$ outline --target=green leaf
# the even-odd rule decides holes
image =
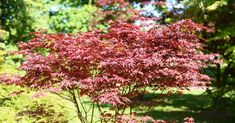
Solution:
[[[221,1],[217,1],[212,4],[206,8],[208,11],[213,11],[220,7],[225,6],[227,5],[227,1],[225,0],[219,0]]]

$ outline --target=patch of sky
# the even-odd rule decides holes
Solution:
[[[177,13],[181,13],[184,11],[182,11],[185,7],[182,1],[180,2],[179,2],[176,0],[166,0],[166,6],[168,11],[172,11],[173,9],[177,9],[178,10]]]
[[[142,4],[135,2],[134,1],[133,7],[138,10],[143,10],[143,12],[141,12],[141,14],[146,16],[150,16],[159,17],[157,18],[161,17],[162,14],[154,4],[147,4],[143,6],[140,5]],[[166,7],[168,11],[173,11],[171,10],[176,9],[178,10],[177,13],[182,13],[182,11],[180,11],[180,10],[185,8],[182,2],[178,2],[177,0],[166,0]],[[157,0],[151,0],[152,3],[157,2],[159,1]]]
[[[49,8],[49,12],[55,13],[59,11],[60,10],[66,10],[70,8],[70,7],[63,4],[58,4],[60,5],[54,5]]]
[[[166,3],[167,8],[169,11],[175,8],[180,9],[180,8],[184,8],[184,5],[180,2],[175,1],[177,0],[167,0]]]
[[[83,6],[78,6],[77,8],[79,11],[82,7]]]
[[[61,8],[62,5],[53,5],[55,6],[51,6],[49,9],[49,12],[53,13],[58,12]]]
[[[162,14],[156,7],[154,4],[147,4],[142,7],[140,3],[134,2],[133,7],[138,10],[142,10],[141,15],[148,16],[153,16],[159,18]],[[151,2],[153,3],[156,1],[152,0]]]

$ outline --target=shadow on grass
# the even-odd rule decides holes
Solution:
[[[172,121],[176,120],[180,123],[183,122],[184,117],[192,117],[194,118],[196,123],[234,123],[235,121],[235,112],[221,111],[214,111],[213,109],[209,108],[211,103],[210,99],[208,96],[204,95],[185,94],[181,96],[177,95],[172,95],[168,97],[162,96],[164,97],[159,97],[160,100],[163,100],[163,103],[157,104],[157,109],[155,106],[152,111],[145,113],[147,114],[141,113],[137,114],[140,115],[147,115],[151,116],[155,119],[160,119],[168,121]],[[147,97],[151,97],[149,94]]]
[[[5,103],[4,105],[5,101],[10,100],[7,98],[0,98],[0,108],[5,106]]]
[[[196,94],[193,91],[188,94],[178,95],[177,94],[169,96],[161,96],[158,94],[147,94],[139,101],[133,101],[136,106],[137,107],[134,106],[136,113],[141,116],[149,115],[155,119],[160,119],[168,121],[173,121],[177,119],[178,123],[182,123],[184,118],[187,117],[192,117],[194,118],[196,123],[234,123],[235,119],[235,112],[230,112],[226,109],[223,110],[225,111],[216,111],[211,108],[212,101],[210,97],[206,95],[202,94]],[[145,113],[147,110],[146,106],[149,106],[153,103],[153,107],[153,108],[150,112]],[[107,104],[103,104],[99,107],[106,108],[112,107],[111,106]],[[87,100],[83,102],[87,105],[92,105],[89,103],[91,102]],[[235,105],[234,107],[228,106],[230,108],[235,108]],[[138,105],[138,103],[140,104],[142,105]],[[154,104],[153,100],[155,101]]]
[[[205,109],[209,108],[211,103],[211,99],[206,95],[195,95],[189,94],[185,94],[180,96],[178,95],[172,95],[168,97],[164,97],[162,98],[166,98],[166,103],[164,104],[162,104],[162,106],[166,106],[169,105],[177,108],[186,107],[187,107],[188,110],[195,111],[203,109]]]
[[[234,115],[222,114],[221,114],[222,112],[203,111],[196,113],[196,112],[184,111],[152,111],[147,113],[147,114],[155,119],[160,119],[168,121],[172,121],[176,120],[180,123],[182,123],[184,118],[187,117],[192,117],[194,118],[196,123],[234,123],[234,119],[235,119]]]

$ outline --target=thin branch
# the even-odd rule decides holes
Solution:
[[[61,98],[71,102],[73,102],[73,100],[72,99],[62,95],[58,93],[52,93],[60,97]]]
[[[87,121],[87,112],[88,112],[83,104],[83,102],[78,94],[78,99],[83,110],[85,114],[85,118]]]
[[[74,90],[70,91],[69,91],[72,96],[74,103],[74,104],[76,107],[77,111],[77,115],[81,122],[82,123],[86,123],[84,118],[83,117],[79,107],[78,100],[77,102],[76,96]]]
[[[100,106],[98,102],[97,101],[97,106],[99,110],[100,114],[104,114],[103,113]],[[100,119],[101,123],[103,122],[102,118],[101,121]]]
[[[94,111],[95,105],[94,101],[92,104],[92,112],[91,119],[91,123],[93,123]]]

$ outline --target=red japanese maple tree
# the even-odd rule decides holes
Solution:
[[[213,60],[213,55],[206,55],[200,51],[202,49],[202,45],[196,34],[199,31],[208,29],[199,24],[196,24],[190,20],[183,20],[167,26],[158,25],[146,31],[142,28],[133,24],[116,22],[110,25],[108,32],[88,32],[83,34],[79,34],[75,36],[67,34],[48,34],[44,32],[38,32],[34,33],[34,37],[28,42],[22,42],[18,44],[19,48],[18,54],[23,54],[25,59],[20,68],[26,72],[25,76],[12,77],[10,78],[5,76],[1,77],[2,81],[11,84],[16,84],[22,86],[27,86],[31,88],[46,89],[51,91],[62,90],[68,91],[72,95],[71,97],[76,106],[79,119],[84,123],[88,120],[86,114],[85,117],[77,98],[84,95],[90,97],[93,107],[96,105],[103,117],[107,116],[102,110],[100,104],[111,104],[111,108],[115,113],[108,116],[117,120],[119,115],[123,115],[125,109],[141,100],[141,96],[147,93],[153,93],[157,90],[166,90],[172,87],[180,89],[186,88],[190,86],[199,86],[209,84],[210,78],[206,75],[201,74],[200,70],[208,61]]]

